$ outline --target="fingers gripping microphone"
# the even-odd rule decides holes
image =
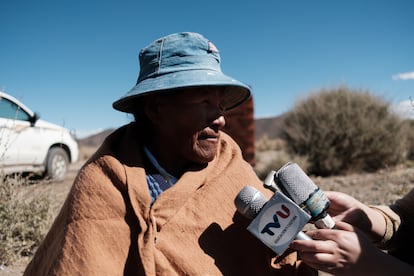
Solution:
[[[306,174],[296,163],[289,162],[277,171],[274,177],[277,185],[280,189],[286,195],[301,207],[305,209],[312,217],[311,221],[314,222],[316,227],[321,228],[328,228],[330,229],[335,227],[335,223],[327,212],[330,202],[326,195],[323,192]]]
[[[298,206],[284,195],[278,192],[268,201],[260,191],[253,187],[249,186],[245,186],[239,193],[235,199],[235,204],[239,213],[252,220],[247,229],[250,232],[280,256],[286,250],[293,239],[305,239],[310,240],[311,238],[301,231],[310,218],[310,215],[305,212]]]

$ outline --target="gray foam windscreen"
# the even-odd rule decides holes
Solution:
[[[295,163],[291,163],[289,162],[277,171],[276,175],[277,183],[280,187],[295,203],[300,204],[306,201],[313,192],[319,188],[313,183],[313,182],[299,166]]]
[[[266,203],[267,201],[263,194],[255,188],[251,186],[245,186],[239,193],[236,197],[234,202],[239,213],[246,217],[250,219],[254,219]]]

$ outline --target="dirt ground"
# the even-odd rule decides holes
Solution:
[[[318,186],[325,190],[333,190],[345,192],[368,204],[388,204],[394,201],[409,191],[414,188],[414,168],[399,167],[385,170],[374,173],[359,174],[344,176],[338,176],[325,178],[317,177],[311,177]],[[57,183],[50,182],[48,183],[42,182],[28,186],[28,192],[34,196],[37,194],[47,194],[51,200],[51,208],[52,212],[55,216],[62,205],[78,171],[83,164],[83,160],[72,165],[65,181]],[[12,266],[6,267],[0,267],[0,276],[6,275],[11,276],[22,275],[24,269],[29,259],[23,259]]]

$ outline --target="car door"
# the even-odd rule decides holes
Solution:
[[[33,162],[40,162],[32,158],[33,157],[30,149],[35,142],[33,139],[32,129],[30,120],[31,116],[18,105],[6,98],[1,98],[0,101],[0,167],[4,167],[25,164]]]

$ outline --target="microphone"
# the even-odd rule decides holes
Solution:
[[[296,163],[289,162],[281,167],[274,175],[275,181],[280,190],[297,204],[311,215],[311,222],[313,222],[317,228],[331,229],[335,227],[335,223],[331,217],[327,212],[330,202],[325,194],[306,174]]]
[[[277,254],[282,255],[293,239],[310,240],[312,239],[301,231],[307,222],[310,220],[311,216],[300,208],[292,201],[280,192],[277,192],[267,201],[264,195],[258,190],[251,186],[245,186],[236,197],[234,201],[238,212],[247,218],[253,220],[246,229],[250,232]]]

